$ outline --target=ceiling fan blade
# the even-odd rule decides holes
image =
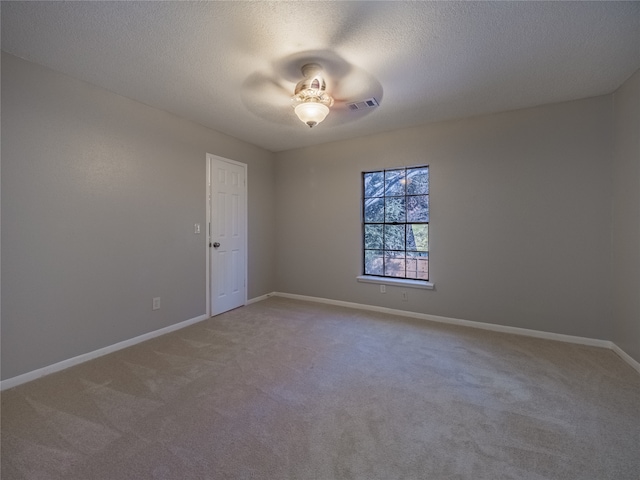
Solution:
[[[291,116],[295,117],[291,103],[291,97],[293,93],[293,86],[287,85],[287,82],[280,81],[262,72],[256,72],[248,77],[242,84],[241,93],[241,98],[243,103],[248,110],[257,116],[273,123],[286,124],[291,123]]]
[[[253,92],[262,95],[268,95],[278,97],[288,97],[292,95],[292,90],[275,78],[261,72],[256,72],[248,77],[243,84],[241,89]]]
[[[381,8],[385,8],[384,2],[379,3],[373,8],[365,2],[345,2],[341,7],[341,12],[340,19],[332,24],[333,30],[328,32],[328,38],[327,45],[335,46],[336,48],[352,42],[357,42],[371,33],[365,31],[368,23],[378,14]]]
[[[348,74],[352,67],[347,61],[333,51],[325,50],[309,50],[289,55],[273,62],[274,77],[287,80],[295,84],[303,78],[301,71],[303,66],[307,64],[314,63],[320,65],[328,81],[336,81]]]
[[[376,78],[367,72],[357,67],[352,67],[351,71],[344,77],[335,83],[331,93],[336,103],[348,103],[361,101],[373,97],[380,103],[382,99],[383,88]]]

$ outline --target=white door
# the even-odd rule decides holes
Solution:
[[[212,155],[208,155],[210,218],[209,223],[210,231],[208,247],[209,247],[210,307],[212,317],[213,316],[246,304],[246,243],[247,220],[246,205],[246,165],[217,157]]]

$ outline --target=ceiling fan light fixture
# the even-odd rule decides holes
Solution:
[[[314,101],[306,101],[308,102],[300,103],[295,106],[294,110],[299,119],[310,127],[313,127],[324,120],[330,111],[329,107],[325,104]]]
[[[295,113],[301,121],[311,127],[316,125],[324,120],[330,111],[329,107],[333,106],[333,98],[326,93],[326,82],[322,75],[322,70],[320,66],[316,64],[307,64],[302,67],[302,73],[305,78],[299,82],[296,86],[292,101]]]

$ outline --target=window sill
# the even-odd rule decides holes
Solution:
[[[435,284],[427,281],[404,279],[398,279],[387,277],[379,277],[367,275],[357,276],[357,281],[363,283],[382,284],[392,286],[398,286],[412,288],[433,290],[435,288]]]

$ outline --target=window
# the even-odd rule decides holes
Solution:
[[[363,193],[362,216],[364,264],[362,279],[377,277],[425,281],[429,281],[429,247],[428,243],[429,223],[429,166],[418,166],[366,172],[362,176],[362,189]]]

